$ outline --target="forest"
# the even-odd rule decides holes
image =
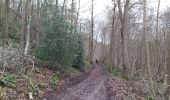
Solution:
[[[170,6],[170,2],[167,0],[0,0],[0,100],[170,100]],[[96,4],[102,4],[99,6]]]

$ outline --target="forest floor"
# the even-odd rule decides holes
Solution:
[[[89,73],[85,75],[81,75],[79,78],[75,78],[72,82],[70,82],[75,84],[57,93],[55,92],[48,94],[45,99],[48,100],[146,100],[142,97],[144,97],[144,95],[141,90],[142,87],[139,86],[134,84],[133,82],[128,82],[128,81],[117,78],[112,75],[108,74],[101,65],[96,64],[92,66],[94,67],[93,68]],[[86,78],[82,76],[87,76]],[[79,81],[81,79],[85,79],[83,80]],[[76,82],[80,81],[78,82],[80,83],[75,83]],[[77,81],[75,81],[76,79]]]
[[[33,100],[144,100],[145,95],[142,91],[142,86],[139,85],[132,81],[128,81],[116,76],[111,74],[106,71],[102,65],[94,64],[89,69],[81,73],[80,72],[73,68],[68,69],[64,69],[56,71],[51,70],[47,67],[35,67],[33,72],[32,67],[25,70],[27,70],[28,71],[22,74],[12,74],[5,72],[4,72],[2,77],[0,80],[0,100],[30,100],[29,93],[33,98]],[[0,74],[2,75],[2,70],[0,70]]]
[[[12,74],[7,70],[4,71],[0,69],[0,76],[1,74],[0,83],[0,100],[30,100],[29,95],[29,93],[31,93],[33,98],[33,100],[43,100],[43,99],[46,95],[47,94],[52,92],[55,91],[61,90],[62,87],[66,87],[67,85],[65,81],[68,81],[75,78],[75,76],[80,76],[80,72],[73,68],[68,69],[64,69],[57,71],[52,70],[47,67],[48,66],[43,66],[41,67],[35,66],[34,70],[32,72],[32,67],[28,66],[26,70],[27,70],[26,72],[22,73],[14,73]]]

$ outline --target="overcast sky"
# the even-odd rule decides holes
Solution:
[[[94,16],[98,18],[98,17],[101,18],[106,15],[106,7],[108,6],[112,6],[112,0],[94,0]],[[87,18],[85,17],[90,17],[91,5],[91,0],[80,0],[81,2],[80,17]],[[161,11],[165,10],[168,5],[170,8],[170,0],[161,0],[160,9]],[[157,10],[158,0],[147,0],[148,2],[148,7],[154,7],[155,9],[156,10]],[[133,1],[135,0],[130,0]],[[77,1],[79,0],[75,0]]]
[[[105,19],[107,15],[106,10],[107,12],[106,8],[108,7],[112,8],[110,7],[113,7],[112,2],[112,0],[94,0],[94,11],[95,21],[96,19],[99,20],[103,20]],[[91,0],[79,0],[81,1],[80,12],[80,18],[90,18],[91,16]],[[146,0],[148,1],[147,5],[148,3],[147,7],[150,8],[154,8],[155,12],[156,15],[156,12],[158,4],[158,0]],[[161,1],[160,6],[160,11],[164,11],[167,7],[170,7],[170,0],[161,0],[160,3]],[[137,0],[131,0],[133,2]],[[77,0],[76,0],[77,2],[79,1]],[[98,36],[94,37],[97,38],[97,37]],[[98,39],[100,40],[99,37]]]

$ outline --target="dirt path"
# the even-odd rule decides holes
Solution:
[[[53,95],[48,96],[47,99],[48,100],[108,100],[108,96],[107,89],[105,87],[105,82],[108,76],[103,70],[101,66],[99,65],[95,65],[95,68],[92,70],[87,79],[78,84],[77,85],[67,89],[67,90],[61,93]]]

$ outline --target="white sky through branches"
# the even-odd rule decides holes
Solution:
[[[98,18],[98,17],[101,18],[106,15],[106,7],[108,6],[112,6],[112,0],[94,0],[94,16]],[[91,0],[80,0],[81,2],[80,16],[83,18],[87,18],[87,17],[89,18],[90,17],[91,5]],[[169,5],[170,8],[170,0],[161,0],[160,8],[160,12],[161,11],[165,10]],[[157,10],[158,0],[147,0],[148,2],[148,7],[153,7],[155,11]],[[134,2],[134,0],[130,0],[133,2]],[[76,0],[77,2],[79,1],[77,0]]]

